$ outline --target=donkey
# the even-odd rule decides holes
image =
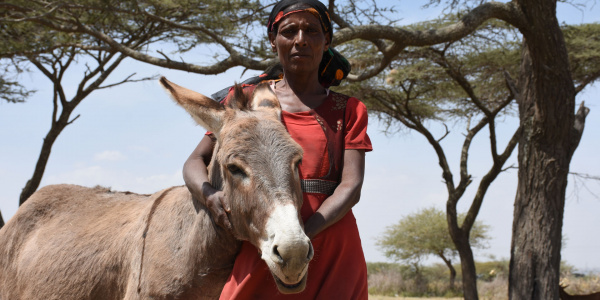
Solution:
[[[198,123],[215,134],[217,142],[209,168],[210,183],[224,191],[233,229],[229,232],[217,226],[210,216],[209,211],[182,186],[168,188],[151,195],[143,195],[70,185],[55,185],[44,187],[30,197],[0,231],[0,300],[35,299],[217,299],[231,270],[242,239],[255,245],[270,270],[281,293],[296,293],[305,289],[308,264],[313,255],[312,244],[304,233],[299,211],[302,203],[302,195],[297,167],[303,155],[301,147],[293,141],[280,121],[281,108],[275,95],[266,84],[257,86],[248,104],[241,88],[236,86],[233,100],[225,106],[197,93],[171,83],[163,77],[160,82],[176,101],[187,110]]]

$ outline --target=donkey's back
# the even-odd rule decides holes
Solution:
[[[186,187],[177,187],[165,190],[149,196],[130,193],[113,192],[104,188],[89,188],[72,185],[54,185],[42,188],[31,196],[0,231],[0,299],[6,300],[19,299],[139,299],[153,297],[160,299],[167,295],[174,296],[182,293],[182,284],[189,284],[193,276],[181,270],[176,270],[168,264],[181,257],[171,251],[154,247],[158,240],[174,240],[169,246],[184,251],[183,243],[189,243],[184,237],[190,233],[190,229],[198,220],[191,215],[203,213],[202,209],[195,208]],[[165,224],[166,219],[175,224]]]
[[[120,279],[131,270],[131,254],[135,249],[135,241],[140,235],[141,214],[135,212],[143,211],[150,202],[148,196],[126,193],[113,193],[103,188],[88,188],[72,185],[55,185],[44,187],[32,195],[0,231],[0,298],[5,299],[63,299],[112,298],[125,292],[125,283]],[[94,295],[95,291],[110,294]]]

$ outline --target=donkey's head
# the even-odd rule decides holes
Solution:
[[[299,212],[302,204],[302,195],[298,172],[298,166],[303,154],[302,148],[290,137],[280,120],[281,108],[275,95],[266,84],[257,86],[252,96],[248,101],[241,88],[236,85],[234,95],[225,106],[207,97],[169,82],[163,77],[159,81],[178,103],[185,108],[200,125],[213,132],[217,139],[217,143],[210,166],[211,180],[215,187],[222,188],[226,196],[225,205],[230,210],[229,217],[233,227],[234,235],[241,240],[247,240],[258,248],[262,258],[268,265],[280,291],[284,293],[297,293],[305,288],[308,264],[313,255],[312,245],[304,232]]]

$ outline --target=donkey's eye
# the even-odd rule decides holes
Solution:
[[[298,169],[300,164],[302,163],[302,159],[299,159],[294,165],[295,168]]]
[[[227,168],[232,175],[236,175],[246,177],[247,175],[242,169],[237,166],[233,164],[229,164],[228,166],[227,164]]]

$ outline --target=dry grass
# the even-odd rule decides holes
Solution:
[[[409,268],[400,265],[381,263],[369,263],[369,300],[405,300],[462,299],[455,296],[461,295],[461,281],[457,277],[455,289],[448,289],[446,269],[434,266],[422,268],[422,277],[416,278]],[[477,267],[479,280],[477,282],[479,298],[483,300],[508,300],[508,261],[493,262],[479,263]],[[573,272],[574,268],[564,264],[561,268],[561,285],[567,286],[566,291],[571,294],[578,295],[600,292],[600,273],[577,274]],[[425,297],[418,297],[420,295]]]
[[[380,272],[369,275],[369,289],[372,291],[379,292],[379,293],[383,292],[387,294],[396,294],[403,290],[407,289],[406,283],[403,279],[401,273],[394,270],[383,270]]]
[[[593,293],[600,292],[600,274],[595,274],[582,277],[578,276],[573,276],[565,277],[561,278],[561,285],[566,286],[566,292],[572,295],[581,295]]]
[[[481,300],[508,300],[508,282],[506,277],[500,276],[496,276],[493,280],[489,281],[478,281],[477,285],[478,287],[478,293]]]

